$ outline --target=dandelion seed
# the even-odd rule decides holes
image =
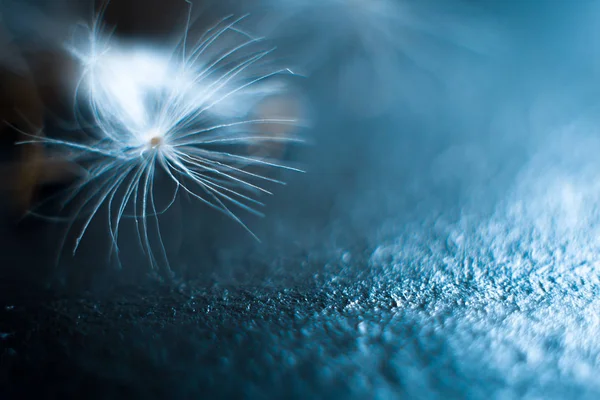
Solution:
[[[139,240],[153,267],[158,267],[160,256],[170,270],[160,232],[155,251],[148,232],[152,229],[160,231],[159,216],[173,205],[178,195],[184,193],[204,204],[227,215],[254,236],[252,232],[236,213],[241,210],[260,216],[258,208],[263,205],[257,198],[260,194],[271,194],[264,183],[284,183],[261,171],[265,168],[301,171],[265,156],[257,156],[242,150],[272,142],[302,142],[297,137],[258,132],[257,128],[269,124],[287,132],[299,123],[298,119],[252,117],[252,110],[266,98],[286,91],[279,77],[295,74],[287,68],[273,68],[269,59],[274,49],[264,47],[264,41],[243,32],[239,26],[243,18],[226,17],[198,38],[193,38],[189,17],[183,37],[172,51],[164,52],[120,45],[115,38],[104,32],[100,16],[91,27],[81,26],[74,31],[74,43],[82,41],[82,30],[87,38],[87,47],[71,45],[69,50],[81,63],[82,75],[77,86],[75,113],[80,126],[87,134],[84,140],[68,140],[34,137],[24,143],[40,142],[63,150],[70,159],[86,167],[88,172],[84,179],[77,183],[61,205],[74,207],[76,215],[85,215],[83,226],[76,240],[75,253],[91,222],[102,207],[108,207],[113,253],[119,254],[118,239],[120,226],[124,218],[133,218],[137,227]],[[174,190],[167,205],[159,205],[156,196],[159,174],[163,174]]]
[[[409,105],[415,102],[415,93],[421,93],[426,84],[432,86],[457,80],[454,67],[462,57],[486,57],[498,52],[502,45],[499,29],[493,22],[476,12],[478,6],[459,2],[447,2],[435,0],[324,0],[320,1],[302,0],[263,0],[267,9],[271,11],[267,30],[274,36],[289,37],[293,34],[304,39],[290,41],[295,44],[293,57],[297,56],[302,68],[309,73],[323,68],[324,64],[339,68],[335,77],[340,91],[335,102],[351,110],[353,114],[373,115],[388,111],[402,101]]]

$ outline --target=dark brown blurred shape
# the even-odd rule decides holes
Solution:
[[[47,157],[42,146],[38,144],[27,144],[15,147],[15,142],[34,139],[36,135],[43,135],[44,120],[47,104],[52,104],[60,89],[56,87],[60,74],[56,71],[65,63],[58,60],[66,60],[63,56],[56,55],[48,61],[42,61],[49,55],[43,54],[31,58],[21,53],[12,42],[7,32],[0,27],[0,35],[4,35],[1,41],[11,47],[10,52],[16,56],[22,56],[28,68],[17,70],[10,69],[6,66],[0,66],[0,143],[4,149],[0,167],[0,188],[8,198],[8,204],[12,211],[21,214],[28,210],[35,196],[38,185],[49,182],[59,181],[67,178],[69,166],[65,162]],[[38,67],[37,72],[28,66],[32,66]]]
[[[188,11],[188,4],[183,0],[124,0],[112,1],[106,6],[106,0],[96,0],[96,9],[99,10],[106,7],[104,16],[104,20],[107,26],[116,27],[116,33],[119,37],[134,38],[142,38],[150,40],[162,40],[178,26],[184,26]],[[198,1],[194,1],[194,8],[198,8],[204,2]]]
[[[291,94],[284,94],[270,97],[261,102],[255,111],[258,119],[285,120],[291,121],[304,117],[303,105],[298,97]],[[264,156],[275,159],[284,157],[287,144],[285,140],[275,140],[271,141],[263,142],[257,145],[251,145],[248,150],[251,155],[260,157]],[[294,123],[266,123],[257,125],[257,129],[261,135],[270,136],[276,139],[284,139],[295,133],[297,127]]]

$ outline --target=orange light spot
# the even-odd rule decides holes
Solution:
[[[155,148],[156,147],[160,146],[162,143],[162,138],[158,137],[155,136],[150,139],[150,143],[151,147]]]

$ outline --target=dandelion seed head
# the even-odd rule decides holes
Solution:
[[[271,183],[284,183],[269,175],[264,169],[299,170],[254,150],[258,147],[268,148],[269,143],[296,143],[298,139],[287,135],[284,127],[298,124],[297,118],[284,118],[255,113],[265,99],[285,93],[287,88],[278,77],[294,75],[289,68],[275,68],[269,61],[273,48],[265,48],[264,40],[249,35],[238,26],[242,18],[225,17],[198,37],[191,35],[189,22],[179,43],[172,49],[162,50],[133,46],[125,47],[110,35],[103,33],[98,22],[83,32],[89,40],[82,40],[81,29],[69,51],[80,61],[81,76],[77,85],[75,114],[82,130],[88,136],[75,141],[45,138],[32,140],[63,148],[74,161],[84,164],[89,173],[75,185],[65,204],[81,199],[74,213],[80,215],[87,211],[83,227],[76,241],[76,250],[90,223],[101,207],[108,207],[110,232],[114,252],[119,253],[118,237],[120,225],[125,218],[134,218],[138,231],[139,241],[152,266],[157,266],[161,257],[170,271],[160,231],[159,216],[169,209],[181,193],[227,215],[254,236],[252,232],[237,214],[239,209],[262,217],[260,195],[272,195],[265,185]],[[159,172],[174,188],[171,201],[161,205],[155,197],[155,192],[165,193],[155,179]],[[158,242],[151,242],[149,230],[158,232]]]

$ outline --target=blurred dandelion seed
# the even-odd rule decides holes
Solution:
[[[434,93],[428,96],[415,96],[427,89],[436,90],[440,87],[457,84],[472,77],[464,77],[460,66],[467,60],[484,64],[485,60],[501,53],[505,45],[502,30],[493,20],[480,12],[481,6],[464,1],[422,0],[261,0],[268,15],[266,31],[287,40],[294,49],[290,57],[297,57],[299,64],[308,74],[334,67],[338,70],[332,82],[339,87],[335,102],[355,115],[371,116],[393,111],[401,101],[408,107],[429,110]]]
[[[268,124],[289,132],[289,127],[300,124],[296,118],[249,118],[253,108],[266,98],[284,92],[285,88],[278,76],[296,75],[288,68],[275,69],[269,60],[274,48],[264,48],[263,38],[254,38],[240,29],[239,24],[244,18],[225,17],[193,42],[191,18],[191,2],[185,32],[173,51],[161,52],[119,47],[115,39],[102,26],[102,10],[92,26],[80,25],[74,31],[73,44],[68,48],[82,66],[82,74],[76,89],[75,113],[80,127],[87,135],[84,140],[69,140],[35,137],[21,143],[41,143],[61,149],[71,160],[87,167],[87,173],[61,204],[61,210],[81,199],[75,210],[76,215],[86,215],[73,250],[74,255],[91,222],[103,206],[108,206],[110,235],[112,240],[111,254],[119,255],[118,236],[123,218],[134,218],[139,241],[152,266],[159,266],[158,257],[170,268],[160,231],[159,216],[171,207],[179,194],[183,193],[227,215],[255,237],[253,233],[234,211],[233,207],[260,216],[264,215],[256,208],[264,205],[256,198],[261,194],[272,194],[264,187],[265,183],[284,183],[263,173],[261,168],[299,170],[267,157],[244,153],[243,149],[264,145],[270,142],[302,142],[298,137],[257,132],[257,128]],[[170,201],[162,208],[155,197],[157,176],[160,172],[174,189]],[[152,249],[149,231],[151,223],[158,233],[158,252]],[[83,49],[75,43],[83,40],[86,44]],[[72,218],[67,229],[72,229]]]

